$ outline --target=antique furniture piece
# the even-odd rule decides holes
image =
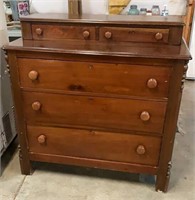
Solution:
[[[179,108],[186,71],[186,65],[190,57],[186,44],[182,39],[183,23],[180,17],[161,17],[85,15],[78,17],[56,14],[34,14],[21,19],[23,38],[11,43],[6,49],[9,65],[16,110],[17,128],[20,138],[20,156],[21,170],[23,174],[30,174],[31,161],[37,161],[68,164],[137,173],[146,173],[157,176],[155,189],[166,192],[170,176],[171,160]]]

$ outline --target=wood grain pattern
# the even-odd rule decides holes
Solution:
[[[186,11],[186,15],[183,16],[184,22],[185,22],[185,26],[183,30],[183,36],[188,46],[189,46],[192,36],[192,30],[194,17],[195,1],[193,0],[188,0],[187,2]]]
[[[154,175],[157,174],[158,168],[157,166],[144,165],[138,164],[129,163],[112,161],[102,160],[95,159],[83,158],[67,156],[58,155],[50,154],[45,154],[29,152],[29,156],[32,161],[36,161],[52,163],[58,163],[62,164],[80,166],[89,167],[102,169],[106,169],[110,170],[127,172],[134,173],[141,173],[150,174]]]
[[[181,17],[169,16],[164,17],[160,16],[114,16],[96,15],[68,16],[64,14],[35,14],[21,18],[23,29],[23,38],[15,41],[6,46],[8,57],[14,99],[16,110],[17,128],[20,140],[20,161],[22,174],[30,174],[31,161],[49,162],[131,172],[157,175],[156,190],[167,192],[170,175],[171,160],[177,121],[183,86],[183,80],[185,76],[187,63],[191,57],[185,42],[182,38],[183,23]],[[133,37],[129,37],[129,30],[137,32]]]
[[[21,87],[25,88],[48,89],[62,90],[66,92],[68,91],[83,92],[83,93],[88,92],[96,93],[113,94],[126,95],[146,97],[153,98],[167,98],[168,96],[169,79],[171,75],[172,69],[171,67],[144,66],[116,64],[99,63],[81,62],[68,62],[52,60],[34,59],[18,59],[20,78]],[[148,87],[148,82],[151,78],[156,80],[156,87],[152,88]],[[28,77],[30,72],[37,75],[35,81]]]
[[[73,129],[54,128],[44,127],[40,127],[28,126],[27,129],[28,135],[29,151],[35,153],[49,154],[71,156],[76,157],[91,158],[101,160],[113,161],[134,163],[154,166],[158,166],[158,160],[160,148],[161,139],[158,137],[148,137],[116,133],[94,131],[90,131]],[[146,150],[145,154],[141,155],[137,153],[137,149],[139,145],[143,145]],[[39,144],[38,138],[40,135],[44,135],[47,141],[43,144]]]
[[[131,130],[156,133],[158,134],[162,133],[165,114],[166,108],[166,102],[149,101],[137,100],[121,99],[105,98],[89,96],[79,96],[50,94],[33,92],[23,92],[23,101],[24,99],[23,107],[25,114],[26,121],[32,124],[47,123],[52,123],[68,125],[78,125],[98,127],[119,129],[122,130]],[[151,117],[149,121],[143,122],[140,118],[140,114],[144,111],[149,112]],[[40,102],[41,106],[41,110],[37,111],[37,112],[32,109],[32,104],[35,102]]]
[[[174,68],[174,73],[175,75],[171,78],[170,93],[168,105],[167,115],[166,117],[164,131],[165,135],[163,136],[162,147],[161,151],[160,164],[161,168],[159,169],[157,178],[156,187],[157,192],[158,190],[166,192],[167,191],[170,177],[170,172],[169,165],[171,161],[172,153],[173,149],[176,130],[178,116],[180,105],[182,93],[181,87],[183,74],[185,73],[185,66],[184,68],[185,63],[177,62],[176,65],[177,67]]]
[[[27,55],[32,56],[30,52],[37,53],[37,56],[40,57],[39,54],[41,52],[46,54],[50,52],[51,53],[55,53],[57,58],[60,53],[65,54],[68,60],[72,60],[80,58],[81,59],[86,56],[85,62],[94,57],[96,57],[96,62],[98,62],[110,60],[110,62],[113,62],[113,59],[121,63],[126,63],[127,61],[123,61],[125,58],[130,63],[132,63],[131,58],[134,62],[139,63],[142,61],[139,59],[145,59],[145,62],[148,62],[147,58],[153,59],[155,63],[159,61],[156,59],[161,59],[160,65],[165,63],[168,65],[172,62],[173,64],[173,58],[181,60],[187,60],[191,59],[191,56],[189,50],[186,46],[185,41],[182,40],[181,46],[177,46],[165,45],[162,46],[158,44],[150,44],[144,45],[141,43],[133,43],[116,42],[110,43],[87,41],[89,40],[83,42],[82,40],[78,41],[70,40],[65,41],[61,40],[61,41],[57,40],[49,41],[40,41],[28,40],[22,41],[21,38],[10,43],[10,45],[5,48],[14,51],[17,49],[17,51],[21,51],[25,54],[30,53]],[[74,58],[71,56],[78,55]]]
[[[93,15],[72,16],[70,15],[58,15],[52,14],[46,18],[47,15],[37,14],[33,14],[32,16],[21,18],[21,22],[22,26],[27,27],[27,20],[32,31],[30,32],[23,31],[23,38],[29,40],[33,35],[33,40],[49,40],[53,41],[54,39],[61,40],[74,39],[85,40],[104,39],[104,35],[102,35],[101,28],[106,29],[110,28],[113,32],[113,38],[110,42],[116,41],[137,42],[142,42],[167,43],[171,45],[180,45],[182,40],[181,32],[183,31],[183,23],[181,17],[171,16],[167,17],[157,16],[153,17],[147,16],[134,16],[106,15],[95,15],[95,19]],[[87,39],[82,36],[84,31],[88,31],[91,35]],[[164,37],[160,40],[156,40],[155,35],[159,33]],[[37,35],[36,29],[42,34]],[[39,23],[39,17],[42,17],[41,23]],[[95,24],[99,25],[99,28],[95,27]],[[150,26],[155,25],[155,28]],[[170,31],[170,37],[168,36]],[[50,20],[48,23],[48,18]]]
[[[165,29],[139,28],[126,28],[108,27],[101,27],[100,30],[100,41],[104,41],[104,42],[108,41],[108,42],[112,41],[121,42],[138,42],[143,43],[141,42],[159,43],[163,43],[167,44],[168,43],[169,33],[169,29]],[[105,36],[106,31],[112,33],[112,37],[109,39],[108,40]],[[163,34],[162,35],[162,39],[158,40],[154,37],[159,33]]]
[[[16,129],[18,136],[20,144],[19,147],[19,156],[21,169],[21,173],[24,174],[29,175],[31,172],[31,163],[29,158],[27,141],[26,132],[26,126],[24,122],[24,114],[22,106],[22,94],[20,93],[19,80],[18,72],[17,67],[17,58],[15,54],[13,53],[8,52],[8,58],[10,69],[11,83],[12,91],[14,102],[14,111],[16,125]]]
[[[118,15],[102,15],[84,14],[78,17],[78,16],[69,15],[60,13],[51,13],[47,14],[39,13],[35,13],[27,16],[23,16],[20,18],[21,22],[39,22],[43,23],[47,22],[51,24],[52,23],[54,22],[72,24],[93,24],[98,25],[105,24],[109,25],[110,24],[119,25],[123,25],[127,26],[130,24],[139,25],[162,26],[160,27],[167,26],[181,26],[181,28],[184,24],[183,20],[181,16],[170,16],[166,17],[160,16],[138,16],[134,16],[126,15],[128,16]]]
[[[48,40],[61,39],[59,40],[67,39],[71,39],[84,40],[88,39],[93,40],[95,40],[95,27],[79,26],[75,26],[59,25],[55,25],[51,26],[46,24],[47,25],[37,24],[33,24],[32,27],[32,35],[34,40]],[[90,32],[89,33],[89,37],[87,38],[84,37],[83,34],[86,31]],[[43,32],[41,34],[37,34],[35,30],[39,29]]]
[[[27,22],[26,22],[22,23],[21,29],[22,31],[22,37],[23,39],[32,40],[32,37],[31,24]]]

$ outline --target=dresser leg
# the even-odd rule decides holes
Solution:
[[[157,174],[156,187],[156,191],[158,191],[167,192],[170,178],[172,164],[170,163],[172,162],[168,163],[167,169],[163,170],[158,170],[160,171],[158,175]]]
[[[21,149],[20,145],[18,148],[19,150],[19,157],[20,163],[21,173],[25,175],[30,175],[31,173],[31,163],[27,156],[24,155],[21,150]]]

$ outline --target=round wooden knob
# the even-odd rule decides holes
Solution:
[[[44,135],[40,135],[37,139],[39,144],[45,144],[46,140],[46,136]]]
[[[157,87],[158,83],[156,79],[152,78],[148,80],[147,83],[147,87],[151,89],[153,89]]]
[[[36,32],[37,35],[42,35],[43,31],[41,28],[36,28],[35,32]]]
[[[88,31],[84,31],[83,34],[84,39],[88,39],[90,35],[90,32]]]
[[[32,103],[32,109],[35,111],[39,111],[41,107],[41,103],[37,101],[37,102]]]
[[[162,40],[163,36],[163,34],[161,33],[156,33],[155,38],[157,40]]]
[[[110,32],[105,32],[105,38],[110,39],[112,37],[112,33]]]
[[[146,152],[146,150],[144,146],[143,145],[139,145],[136,150],[137,154],[142,155],[144,155]]]
[[[147,111],[143,111],[140,116],[140,119],[143,121],[149,121],[150,117],[150,115]]]
[[[28,75],[29,79],[33,80],[31,81],[37,80],[38,76],[38,72],[36,71],[30,71]]]

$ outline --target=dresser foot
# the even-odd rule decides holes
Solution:
[[[32,174],[32,170],[30,160],[29,162],[25,161],[25,162],[20,160],[20,164],[21,172],[23,175],[31,175]]]
[[[30,161],[27,157],[28,156],[24,156],[22,153],[20,145],[18,148],[19,150],[19,157],[21,172],[23,175],[30,175],[32,170],[31,162]]]
[[[158,191],[167,192],[169,184],[170,177],[172,164],[171,165],[171,161],[170,163],[169,161],[167,169],[157,175],[156,186],[156,191]]]

